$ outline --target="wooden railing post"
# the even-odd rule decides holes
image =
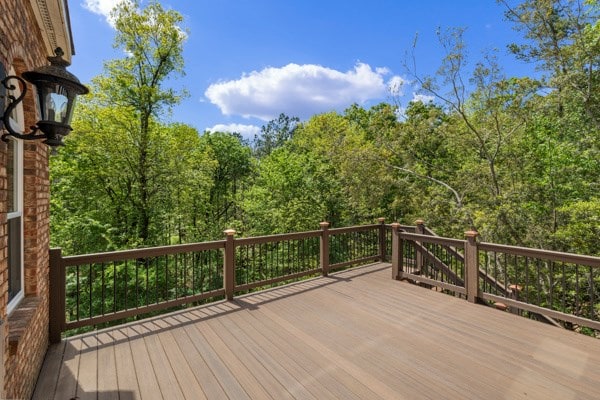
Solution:
[[[465,288],[467,292],[467,300],[472,303],[477,303],[479,296],[479,270],[478,251],[477,240],[478,232],[471,230],[465,233],[466,240],[465,249],[464,265],[465,269]]]
[[[413,272],[417,275],[420,275],[423,271],[423,256],[421,252],[418,248],[416,248],[415,257],[415,272]],[[416,228],[415,233],[423,235],[425,234],[425,229],[424,220],[418,218],[415,222]],[[422,242],[416,242],[420,244]]]
[[[379,261],[381,262],[385,262],[386,260],[386,231],[385,218],[378,218],[378,221],[380,225],[379,227],[379,231],[378,235],[379,239]]]
[[[329,271],[329,235],[328,231],[329,227],[329,222],[321,222],[320,225],[321,230],[320,243],[320,263],[322,271],[322,276],[327,276]]]
[[[423,219],[419,219],[415,220],[416,229],[416,233],[419,234],[425,234],[425,223]]]
[[[400,224],[396,222],[391,224],[392,230],[392,279],[398,280],[402,279],[403,265],[403,241],[400,237]]]
[[[49,339],[50,343],[59,343],[61,340],[61,333],[65,330],[66,320],[65,322],[66,314],[66,275],[65,268],[62,263],[62,251],[59,247],[54,249],[50,249],[49,258]]]
[[[233,229],[228,229],[223,232],[226,236],[223,265],[223,282],[225,294],[227,300],[233,300],[234,295],[235,275],[235,238],[234,238],[236,231]]]

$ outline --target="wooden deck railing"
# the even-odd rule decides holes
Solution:
[[[223,258],[222,251],[225,247],[225,240],[203,243],[111,252],[63,257],[60,249],[51,249],[50,254],[50,338],[52,342],[60,341],[61,333],[64,331],[131,317],[139,314],[152,312],[206,299],[225,295],[223,283]]]
[[[283,282],[296,280],[306,276],[320,274],[327,275],[330,271],[352,265],[386,259],[386,237],[390,237],[384,221],[380,220],[379,224],[330,229],[328,223],[321,223],[321,230],[259,237],[236,238],[233,230],[225,230],[225,240],[185,245],[169,246],[63,257],[59,248],[50,251],[50,341],[59,342],[63,331],[96,325],[206,300],[224,298],[231,299],[238,293]]]
[[[547,319],[552,318],[561,321],[566,328],[573,324],[600,331],[600,258],[545,250],[477,242],[477,231],[465,232],[466,240],[451,239],[435,236],[417,224],[416,233],[405,232],[399,224],[392,224],[393,241],[392,272],[393,279],[404,279],[448,291],[465,297],[472,302],[502,303],[515,313],[535,318],[542,316]]]
[[[477,243],[477,232],[467,232],[464,240],[438,237],[419,220],[415,226],[395,224],[386,225],[381,218],[378,224],[330,229],[328,223],[321,223],[321,230],[259,237],[236,238],[233,230],[225,231],[226,238],[221,241],[63,257],[59,248],[50,251],[50,330],[52,342],[60,341],[62,332],[212,299],[226,298],[231,299],[238,293],[318,274],[326,275],[334,269],[375,261],[391,261],[393,279],[405,279],[463,297],[471,302],[504,303],[513,312],[527,316],[542,316],[600,331],[600,258],[487,243]]]
[[[562,321],[567,324],[576,324],[600,331],[600,258],[557,252],[488,243],[477,243],[479,263],[488,275],[505,284],[505,292],[498,292],[496,288],[482,284],[480,297],[484,300],[504,303],[511,308],[513,312],[530,316],[539,314]]]

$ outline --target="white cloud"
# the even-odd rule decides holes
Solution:
[[[404,85],[407,83],[406,80],[399,76],[393,76],[388,82],[388,89],[391,95],[396,97],[403,96],[404,93],[403,90]]]
[[[434,101],[436,97],[429,95],[421,94],[414,92],[412,94],[413,96],[410,102],[422,102],[423,104],[427,104]],[[398,120],[403,121],[407,118],[406,113],[407,108],[405,107],[398,107],[397,111],[396,112],[398,119]]]
[[[235,124],[227,124],[229,125],[222,124],[218,124],[210,128],[206,128],[205,131],[216,132],[226,132],[237,133],[241,134],[244,138],[249,139],[253,139],[255,135],[260,134],[261,128],[257,126],[253,125]]]
[[[125,0],[84,0],[83,6],[90,11],[97,14],[104,16],[107,22],[112,26],[114,26],[114,22],[110,16],[111,12],[116,5]]]
[[[115,26],[115,20],[111,17],[111,13],[113,10],[119,3],[129,2],[132,0],[84,0],[83,7],[92,12],[100,15],[104,17],[109,25],[114,28]],[[183,40],[187,40],[187,34],[181,27],[177,26],[177,28],[182,39]],[[132,55],[132,52],[124,51],[128,57]]]
[[[415,93],[413,93],[413,98],[410,100],[413,102],[421,102],[424,104],[426,104],[434,101],[434,96],[421,94]]]
[[[383,98],[388,94],[389,86],[384,80],[385,75],[390,73],[387,68],[372,69],[368,64],[358,63],[351,71],[343,72],[317,65],[307,65],[289,64],[280,68],[271,67],[245,74],[240,79],[221,82],[210,85],[204,95],[226,115],[240,115],[247,118],[254,117],[267,121],[275,118],[281,113],[299,117],[303,119],[318,113],[344,109],[353,103],[361,104],[369,100]],[[391,81],[398,81],[399,77],[392,77]]]

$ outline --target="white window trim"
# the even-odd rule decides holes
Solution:
[[[10,138],[13,142],[15,146],[15,155],[14,160],[15,164],[13,167],[16,172],[16,179],[14,183],[15,187],[16,205],[16,211],[7,213],[7,220],[19,217],[21,222],[20,230],[21,236],[20,241],[21,245],[20,251],[21,269],[20,267],[21,277],[21,287],[19,293],[7,304],[7,314],[11,313],[21,301],[24,297],[25,293],[24,288],[24,223],[23,212],[24,208],[23,199],[24,195],[23,162],[23,141]],[[15,109],[10,117],[11,126],[16,127],[21,133],[24,129],[24,114],[22,104],[19,104]],[[10,67],[9,75],[16,75],[14,68]],[[16,98],[20,93],[17,88],[13,93]]]
[[[17,217],[23,217],[23,198],[24,194],[23,187],[23,141],[10,138],[8,139],[13,141],[15,146],[15,163],[14,167],[17,172],[17,178],[14,183],[15,187],[15,192],[14,194],[16,198],[16,211],[7,213],[7,219],[11,219]]]

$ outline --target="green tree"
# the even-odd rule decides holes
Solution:
[[[163,169],[164,173],[156,183],[162,188],[157,192],[155,201],[152,205],[152,210],[160,210],[153,224],[158,230],[155,234],[160,235],[161,231],[168,235],[166,239],[166,243],[186,243],[205,240],[213,238],[207,236],[207,227],[211,224],[206,219],[204,214],[206,205],[210,200],[211,191],[214,185],[213,178],[215,171],[219,166],[219,161],[210,150],[203,146],[202,141],[196,129],[181,123],[174,123],[164,127],[158,140],[163,144],[163,149],[156,157],[154,161]]]
[[[440,233],[455,235],[455,229],[462,229],[472,223],[469,204],[465,204],[465,188],[458,179],[461,168],[460,151],[453,146],[452,129],[456,122],[456,118],[452,118],[438,105],[432,102],[412,101],[404,111],[403,119],[390,137],[380,139],[379,148],[380,162],[385,164],[397,193],[393,200],[395,209],[398,209],[397,216],[406,223],[411,223],[418,218],[423,218]]]
[[[76,130],[67,140],[67,144],[58,155],[51,158],[51,177],[53,184],[51,223],[53,244],[62,246],[66,252],[84,252],[134,247],[145,244],[166,244],[189,241],[204,237],[204,215],[198,216],[207,201],[215,162],[210,154],[202,149],[197,130],[181,124],[162,125],[156,122],[152,124],[150,154],[153,160],[147,175],[152,183],[148,205],[150,220],[148,231],[150,238],[146,241],[141,241],[136,211],[139,206],[138,177],[136,173],[137,152],[138,148],[130,127],[136,121],[122,109],[100,107],[86,102],[80,106],[74,125]]]
[[[294,151],[310,154],[313,159],[319,162],[318,173],[325,174],[321,194],[327,210],[327,219],[335,226],[359,223],[372,222],[375,218],[392,213],[390,205],[397,188],[389,178],[385,161],[379,153],[377,137],[387,138],[392,136],[397,124],[397,120],[394,108],[388,105],[378,105],[366,110],[354,104],[342,115],[335,113],[328,113],[315,116],[299,127],[290,145]]]
[[[507,1],[498,1],[505,6],[507,18],[514,23],[515,29],[524,33],[525,43],[509,45],[510,50],[520,59],[535,64],[545,75],[539,80],[545,89],[544,95],[535,98],[536,110],[529,115],[526,132],[519,144],[528,162],[521,170],[528,185],[525,200],[532,217],[531,225],[539,231],[529,240],[541,246],[553,244],[552,235],[567,228],[563,224],[571,225],[570,219],[562,217],[565,205],[585,203],[596,196],[600,170],[597,160],[600,155],[599,131],[600,127],[600,73],[600,38],[599,23],[600,9],[597,1],[563,0],[528,0],[515,5]]]
[[[341,149],[346,148],[349,141],[355,136],[355,132],[349,121],[337,113],[331,112],[314,116],[298,127],[290,146],[291,151],[298,153],[308,154],[316,165],[315,172],[318,176],[316,180],[319,184],[317,188],[319,192],[320,203],[326,211],[324,218],[334,226],[342,226],[352,218],[348,218],[348,213],[353,214],[353,210],[347,203],[349,188],[345,188],[340,175],[340,160],[346,152]]]
[[[600,242],[598,239],[600,236],[600,199],[594,198],[587,201],[577,201],[567,204],[560,208],[559,213],[559,218],[564,219],[554,236],[557,242],[557,246],[560,250],[589,255],[600,256]]]
[[[274,150],[282,146],[293,137],[295,129],[300,121],[298,117],[290,117],[282,113],[281,113],[277,119],[269,121],[267,125],[261,127],[261,131],[260,134],[255,136],[254,141],[254,155],[260,159],[270,154]]]
[[[521,179],[527,178],[519,172],[523,169],[519,145],[523,143],[521,139],[533,115],[543,109],[543,102],[539,101],[539,82],[528,78],[506,78],[492,53],[485,55],[482,61],[476,63],[468,79],[468,67],[462,29],[453,29],[446,32],[439,31],[440,42],[446,53],[436,77],[416,78],[423,90],[436,98],[446,109],[452,123],[447,125],[444,135],[450,144],[449,149],[460,160],[459,169],[451,181],[439,180],[451,188],[460,207],[465,209],[471,225],[478,230],[486,240],[502,240],[509,243],[525,244],[530,221],[523,211],[524,199],[523,193],[527,186]]]
[[[293,151],[289,147],[285,146],[272,152],[261,161],[259,168],[259,174],[253,185],[244,196],[243,206],[248,223],[248,234],[272,234],[315,229],[320,221],[327,219],[327,205],[324,201],[323,191],[327,184],[323,180],[328,176],[319,169],[324,166],[310,154]]]
[[[523,33],[526,42],[519,44],[511,43],[508,48],[519,59],[536,64],[540,70],[549,74],[542,79],[546,85],[555,91],[554,96],[559,115],[582,112],[590,123],[594,124],[597,130],[600,126],[600,97],[599,93],[600,77],[600,30],[599,26],[600,8],[596,0],[527,0],[515,5],[506,0],[498,0],[506,9],[505,14],[508,20],[514,23],[515,29]],[[569,110],[564,109],[571,102]]]
[[[98,92],[102,94],[101,100],[128,110],[137,123],[131,127],[130,133],[135,146],[135,159],[132,164],[135,194],[131,197],[136,216],[137,234],[142,243],[151,241],[150,225],[152,216],[151,208],[152,198],[156,191],[156,174],[161,174],[155,167],[154,158],[159,154],[153,142],[152,131],[152,121],[179,102],[181,96],[170,88],[164,87],[165,81],[176,74],[183,74],[183,46],[186,36],[180,25],[183,17],[175,11],[163,9],[158,1],[152,1],[142,10],[137,0],[119,3],[112,14],[117,32],[114,46],[126,53],[127,57],[106,62],[105,74],[97,79]]]
[[[206,229],[210,234],[211,239],[221,238],[223,229],[229,226],[237,225],[242,218],[240,209],[239,200],[247,186],[247,182],[253,173],[252,158],[252,151],[239,134],[219,132],[205,132],[200,139],[200,148],[213,159],[215,163],[211,176],[211,184],[206,202],[203,207],[204,217],[208,225]]]
[[[94,251],[131,246],[171,243],[171,235],[179,236],[178,241],[185,240],[190,228],[183,229],[182,214],[190,215],[190,202],[198,204],[207,185],[205,177],[211,167],[211,158],[199,149],[199,139],[196,130],[182,125],[163,125],[160,120],[180,98],[174,90],[165,86],[167,80],[183,71],[182,51],[185,35],[179,25],[182,19],[176,11],[164,10],[158,2],[151,2],[143,9],[139,9],[139,2],[122,2],[113,12],[116,29],[115,47],[124,51],[129,56],[107,62],[103,74],[94,79],[91,86],[92,95],[84,99],[73,122],[75,133],[68,138],[66,148],[52,161],[51,172],[54,181],[52,229],[54,237],[64,239],[88,221],[92,231],[72,245],[72,251]],[[92,240],[93,233],[104,239]]]

